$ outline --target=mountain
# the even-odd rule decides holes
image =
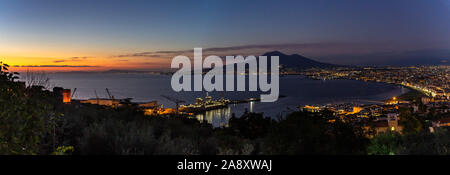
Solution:
[[[296,70],[300,69],[321,68],[329,68],[342,67],[342,66],[331,64],[319,62],[308,58],[297,54],[287,55],[278,51],[274,51],[263,54],[263,56],[267,56],[269,61],[271,56],[279,56],[279,60],[280,66],[284,69],[296,69]]]
[[[319,68],[324,69],[329,68],[348,67],[350,66],[332,64],[319,62],[300,55],[298,54],[287,55],[281,52],[277,51],[271,51],[273,52],[268,52],[262,55],[263,56],[267,56],[267,70],[270,70],[271,64],[271,56],[279,56],[280,71],[296,71],[314,68]],[[203,72],[207,72],[211,70],[213,68],[203,68]],[[260,57],[256,56],[256,61],[258,65],[259,63],[259,58]],[[226,65],[223,66],[223,70],[225,73],[226,69]],[[235,72],[237,69],[237,65],[234,65],[235,69],[234,68]],[[248,67],[246,65],[246,71],[248,71]]]

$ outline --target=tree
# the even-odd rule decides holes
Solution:
[[[367,140],[359,131],[358,127],[338,121],[334,123],[328,122],[329,114],[325,113],[294,112],[290,114],[283,120],[278,123],[274,124],[268,135],[264,140],[264,154],[365,154],[365,151]]]
[[[44,88],[45,89],[51,89],[52,87],[52,83],[51,85],[50,80],[45,72],[33,71],[31,71],[27,70],[25,74],[22,78],[25,82],[28,87],[36,86],[40,86]]]
[[[47,116],[48,118],[51,106],[41,101],[40,98],[30,98],[30,94],[28,94],[24,84],[16,81],[18,73],[11,73],[8,71],[9,65],[0,62],[0,140],[0,154],[37,154],[39,151],[40,136],[44,134],[48,130],[45,123]]]
[[[423,129],[423,125],[424,125],[421,120],[420,121],[417,115],[412,114],[410,110],[406,108],[400,108],[400,113],[399,115],[400,119],[400,123],[403,127],[402,132],[406,134],[413,133],[418,133],[422,131]]]
[[[370,155],[394,155],[398,153],[401,146],[401,138],[397,133],[393,133],[390,132],[382,134],[376,136],[372,139],[370,144],[367,148],[367,153]]]

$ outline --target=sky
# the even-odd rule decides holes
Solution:
[[[19,70],[30,69],[66,71],[70,70],[149,69],[160,69],[169,68],[171,59],[178,54],[190,55],[194,47],[202,47],[207,54],[222,55],[253,54],[257,55],[274,50],[279,50],[290,54],[297,53],[319,61],[342,64],[376,64],[386,62],[395,58],[401,61],[408,61],[408,57],[440,58],[450,56],[450,0],[381,0],[371,1],[349,0],[295,0],[290,1],[284,0],[271,1],[265,0],[176,0],[147,1],[97,0],[93,1],[75,0],[0,0],[0,60]]]

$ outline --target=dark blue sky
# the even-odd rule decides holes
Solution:
[[[47,0],[0,0],[0,51],[7,52],[7,55],[26,56],[39,53],[35,50],[47,51],[41,55],[46,56],[53,51],[62,55],[112,55],[139,52],[166,50],[183,50],[195,47],[228,47],[232,46],[325,43],[334,43],[332,50],[346,44],[359,46],[346,48],[344,52],[327,52],[323,50],[290,47],[287,52],[304,52],[308,55],[334,62],[332,56],[364,51],[365,53],[378,52],[387,48],[392,50],[449,49],[450,37],[450,1],[442,0],[379,0],[373,1],[351,0],[271,1],[215,0],[193,1],[188,0],[142,1],[127,1],[97,0],[93,1]],[[14,51],[19,47],[23,48],[21,53]]]

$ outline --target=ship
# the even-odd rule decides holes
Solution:
[[[208,93],[207,91],[205,98],[196,98],[195,102],[194,104],[182,105],[179,107],[180,112],[190,113],[199,114],[197,113],[202,113],[206,111],[215,109],[226,108],[231,101],[223,97],[217,100],[213,100],[211,96],[208,95]]]

